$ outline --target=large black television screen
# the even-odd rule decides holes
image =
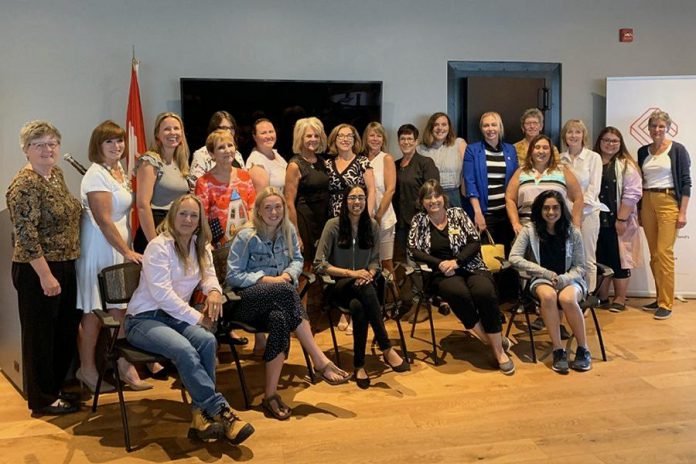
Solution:
[[[246,159],[254,145],[251,133],[252,123],[259,118],[266,117],[274,123],[278,138],[276,147],[287,160],[292,156],[292,133],[295,122],[301,117],[316,116],[324,123],[327,136],[336,125],[346,122],[354,125],[361,134],[366,125],[373,121],[381,121],[382,81],[305,81],[180,78],[181,90],[182,114],[187,138],[192,151],[204,145],[209,119],[215,111],[226,110],[234,116],[239,127],[237,138],[240,151]]]

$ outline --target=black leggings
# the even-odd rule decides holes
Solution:
[[[380,349],[384,351],[391,347],[387,332],[381,317],[380,304],[375,285],[367,284],[358,286],[354,285],[355,279],[345,278],[337,281],[334,288],[332,296],[339,305],[350,309],[353,325],[354,351],[354,365],[356,369],[364,366],[367,339],[368,323],[372,328]]]
[[[446,277],[441,273],[436,273],[432,278],[430,285],[437,295],[449,303],[453,311],[467,329],[471,329],[480,321],[486,333],[498,333],[502,331],[501,318],[494,284],[491,273],[487,271],[468,272],[460,269],[452,276]]]

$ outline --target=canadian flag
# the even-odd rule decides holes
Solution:
[[[137,188],[135,178],[133,174],[136,159],[146,151],[146,143],[141,104],[138,80],[138,71],[139,63],[134,56],[132,60],[131,78],[126,118],[127,146],[126,169],[132,185],[132,189],[135,194]],[[131,216],[131,231],[135,232],[139,225],[137,210],[134,204]]]

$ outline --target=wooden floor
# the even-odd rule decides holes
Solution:
[[[296,339],[282,379],[281,395],[294,409],[294,416],[286,422],[265,418],[260,409],[263,365],[250,359],[246,361],[255,407],[239,414],[254,425],[257,432],[239,448],[222,443],[204,444],[186,440],[190,412],[173,382],[158,382],[151,392],[127,392],[133,441],[139,448],[131,454],[125,453],[116,394],[107,394],[95,415],[86,408],[80,413],[58,418],[31,418],[21,397],[2,375],[0,381],[0,462],[32,464],[36,463],[209,462],[253,461],[267,463],[458,463],[481,462],[510,463],[696,463],[696,302],[677,304],[672,319],[655,322],[650,314],[633,307],[620,314],[599,311],[610,361],[602,363],[591,319],[587,319],[589,343],[594,362],[592,371],[559,376],[550,369],[548,356],[536,365],[530,362],[527,337],[513,337],[516,374],[507,378],[495,369],[487,349],[463,333],[453,317],[436,316],[437,338],[445,352],[443,365],[435,366],[428,360],[427,323],[419,324],[415,340],[408,339],[409,349],[417,359],[410,373],[400,374],[385,370],[376,356],[368,356],[368,367],[374,375],[372,388],[362,392],[353,383],[335,387],[322,382],[312,386],[303,379],[306,373]],[[223,354],[218,376],[219,387],[237,410],[243,407],[235,370]],[[350,365],[350,338],[340,333],[344,365]],[[548,337],[540,334],[537,344],[539,354],[548,353]],[[321,347],[330,348],[328,330],[316,335]],[[389,322],[390,333],[396,341],[395,323]],[[639,306],[645,300],[634,299],[631,303]]]

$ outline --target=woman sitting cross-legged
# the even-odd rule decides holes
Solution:
[[[296,231],[289,219],[283,194],[276,187],[267,187],[257,194],[251,221],[239,230],[233,239],[228,258],[228,269],[225,284],[236,290],[241,300],[227,309],[225,317],[246,323],[269,334],[263,358],[266,364],[265,394],[262,404],[265,410],[274,417],[281,420],[289,418],[292,411],[282,400],[276,391],[283,364],[287,358],[290,346],[290,333],[295,332],[298,339],[310,356],[315,367],[325,381],[333,385],[348,382],[350,375],[334,365],[319,348],[314,339],[296,288],[303,264]]]
[[[217,342],[210,329],[222,310],[222,293],[218,283],[209,249],[211,234],[201,202],[196,196],[186,194],[174,201],[165,218],[157,228],[158,235],[149,242],[143,256],[140,282],[129,304],[124,325],[128,341],[136,347],[168,357],[177,368],[182,382],[191,396],[193,415],[189,436],[204,439],[226,437],[232,444],[239,444],[254,432],[254,428],[234,414],[222,394],[216,391],[215,375]],[[199,312],[188,304],[194,289],[199,286],[207,296],[203,311]]]
[[[366,389],[370,384],[370,379],[364,368],[368,325],[372,328],[387,365],[397,372],[404,372],[410,370],[408,362],[402,359],[392,348],[381,315],[381,310],[375,283],[380,271],[379,240],[379,226],[375,220],[370,218],[367,208],[367,192],[359,185],[346,187],[339,216],[328,221],[323,230],[317,249],[314,265],[316,272],[334,277],[338,279],[329,298],[335,298],[340,305],[350,308],[353,325],[354,351],[354,378],[359,388]]]
[[[425,211],[420,212],[414,216],[408,239],[408,250],[414,261],[427,264],[434,272],[428,284],[436,295],[448,302],[456,315],[470,332],[484,343],[490,345],[500,369],[505,375],[512,375],[515,370],[514,363],[505,352],[510,346],[509,340],[501,335],[502,328],[499,308],[492,274],[487,270],[480,251],[481,245],[480,238],[474,225],[461,207],[447,208],[447,198],[441,185],[435,180],[428,180],[422,186],[419,193],[418,203]]]
[[[533,202],[531,212],[531,222],[520,231],[511,249],[509,260],[515,268],[528,274],[532,277],[528,287],[530,294],[539,300],[541,314],[553,343],[553,355],[552,370],[566,375],[570,368],[580,371],[591,370],[591,357],[587,348],[584,318],[579,303],[586,295],[587,285],[584,279],[585,259],[581,232],[572,226],[570,215],[563,197],[559,192],[549,190],[541,193]],[[578,342],[575,360],[569,365],[567,354],[561,343],[559,307],[565,315]]]

